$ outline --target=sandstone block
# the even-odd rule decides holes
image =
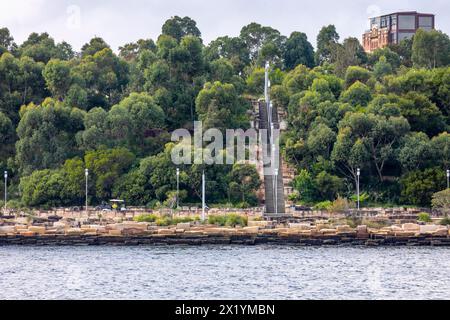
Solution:
[[[163,235],[168,235],[175,234],[175,229],[159,229],[157,233]]]
[[[46,228],[45,227],[35,226],[30,226],[29,228],[28,226],[28,231],[34,232],[38,234],[44,234],[46,230]]]
[[[348,225],[340,225],[336,227],[336,231],[339,232],[350,232],[354,230]]]
[[[15,226],[0,226],[0,234],[14,233],[15,231]]]
[[[112,229],[114,230],[109,230],[108,233],[109,235],[114,236],[121,236],[122,234],[121,230],[116,230]]]
[[[412,231],[419,232],[420,230],[420,225],[413,223],[406,223],[402,225],[402,229],[405,231]]]
[[[367,226],[365,225],[360,225],[356,227],[357,234],[358,233],[367,233],[368,231]]]
[[[447,231],[447,228],[439,225],[420,225],[420,233],[423,234],[430,234],[439,230],[443,230]]]
[[[310,230],[312,228],[310,224],[308,223],[289,223],[289,228],[303,230]]]
[[[190,230],[191,226],[191,224],[189,223],[178,223],[176,227],[177,229]]]
[[[69,235],[79,235],[84,234],[84,231],[80,228],[70,228],[66,230],[66,234]]]
[[[248,221],[248,227],[257,227],[264,228],[268,226],[269,225],[269,221]]]
[[[258,233],[259,231],[259,227],[257,226],[253,226],[251,227],[244,227],[243,230],[244,232],[249,233]]]
[[[322,229],[319,231],[323,234],[336,234],[337,230],[335,229],[327,228],[329,229]]]

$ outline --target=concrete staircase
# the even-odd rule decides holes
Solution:
[[[261,150],[260,157],[264,164],[262,169],[264,176],[264,185],[265,213],[269,215],[277,213],[277,214],[281,214],[285,213],[285,191],[283,177],[283,168],[281,155],[278,150],[278,156],[275,160],[275,164],[278,168],[278,174],[276,177],[270,169],[272,156],[271,144],[267,141],[261,144],[263,150]],[[267,129],[268,133],[270,130],[267,118],[267,110],[266,103],[260,101],[258,104],[259,110],[258,129]],[[272,121],[274,125],[274,129],[279,129],[278,113],[276,107],[272,107]],[[277,191],[275,196],[275,187]]]

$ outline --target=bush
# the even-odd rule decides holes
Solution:
[[[316,204],[315,203],[314,210],[328,210],[332,207],[333,203],[331,201],[327,200],[328,201],[323,201]]]
[[[424,212],[420,213],[419,213],[418,217],[418,221],[424,222],[428,223],[426,222],[431,222],[432,220],[429,214]]]
[[[208,218],[208,222],[209,224],[213,224],[221,226],[227,226],[234,227],[238,225],[243,226],[243,227],[248,225],[247,224],[248,220],[246,216],[235,214],[230,214],[226,215],[210,215]]]
[[[445,213],[445,214],[449,213],[450,209],[450,189],[447,189],[433,194],[432,199],[432,205],[433,209],[439,210]]]
[[[145,215],[140,215],[134,218],[135,221],[138,222],[147,222],[151,223],[156,221],[158,218],[159,217],[154,214],[143,214]]]
[[[370,196],[365,192],[361,193],[360,194],[360,205],[367,202],[369,200]],[[351,200],[356,203],[358,199],[358,196],[355,194],[350,197]]]
[[[441,225],[447,226],[450,225],[450,218],[447,216],[446,216],[438,223]]]
[[[154,214],[150,214],[146,215],[141,215],[134,218],[135,221],[140,222],[151,222],[149,223],[155,222],[159,226],[165,226],[174,225],[180,223],[184,223],[196,221],[200,220],[201,219],[197,216],[193,217],[177,217],[173,218],[170,216],[164,216],[160,217]]]
[[[328,210],[331,212],[343,212],[348,210],[352,207],[354,207],[354,204],[347,199],[345,198],[338,197],[337,199],[333,201],[332,205],[330,206]]]

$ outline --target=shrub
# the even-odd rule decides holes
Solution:
[[[150,222],[154,222],[159,218],[154,214],[144,214],[136,217],[133,219],[137,222],[147,222],[152,223]]]
[[[208,222],[209,224],[213,224],[221,226],[227,226],[234,227],[238,225],[243,226],[247,226],[247,224],[248,220],[246,216],[235,214],[229,214],[225,215],[210,215],[208,218]]]
[[[441,225],[447,226],[450,225],[450,218],[447,216],[446,216],[438,223]]]
[[[432,221],[430,215],[428,213],[422,212],[423,213],[419,213],[418,217],[418,221],[425,222],[430,222]]]
[[[317,210],[329,210],[333,204],[331,201],[327,200],[328,201],[323,201],[316,204],[315,203],[314,209]]]
[[[432,199],[432,205],[433,209],[439,210],[442,211],[447,214],[450,210],[450,189],[447,189],[433,194]]]
[[[360,204],[366,203],[369,199],[370,197],[368,193],[364,192],[362,193],[360,193]],[[355,194],[350,197],[351,200],[356,203],[358,199],[357,195]]]
[[[354,207],[354,204],[347,199],[345,198],[338,197],[337,199],[333,201],[332,205],[330,206],[328,210],[331,212],[343,212],[348,210],[352,207]]]

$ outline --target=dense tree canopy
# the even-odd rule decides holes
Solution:
[[[441,32],[419,30],[413,38],[366,54],[356,38],[341,39],[334,25],[324,26],[318,33],[316,51],[301,30],[285,35],[274,28],[253,22],[243,27],[238,37],[222,36],[205,45],[195,21],[188,17],[174,16],[165,22],[157,39],[144,38],[121,45],[117,53],[100,37],[92,38],[76,53],[67,42],[58,43],[47,33],[33,33],[21,44],[17,44],[7,28],[0,28],[0,165],[11,173],[11,197],[33,207],[81,205],[84,200],[84,168],[90,169],[90,201],[94,204],[119,196],[134,205],[170,205],[174,196],[176,167],[170,159],[174,144],[170,142],[170,132],[181,127],[192,131],[194,121],[202,120],[204,128],[249,128],[253,115],[252,102],[263,97],[265,63],[270,62],[271,101],[283,112],[288,127],[281,136],[283,158],[295,169],[296,175],[292,185],[297,192],[295,201],[307,204],[354,195],[357,168],[361,169],[361,187],[373,203],[429,205],[433,194],[445,187],[445,169],[450,167],[450,53],[448,35]],[[206,171],[208,202],[246,207],[257,204],[256,192],[260,185],[258,173],[254,165],[241,163],[232,165],[179,165],[182,201],[188,204],[198,204],[201,199],[201,174]]]

